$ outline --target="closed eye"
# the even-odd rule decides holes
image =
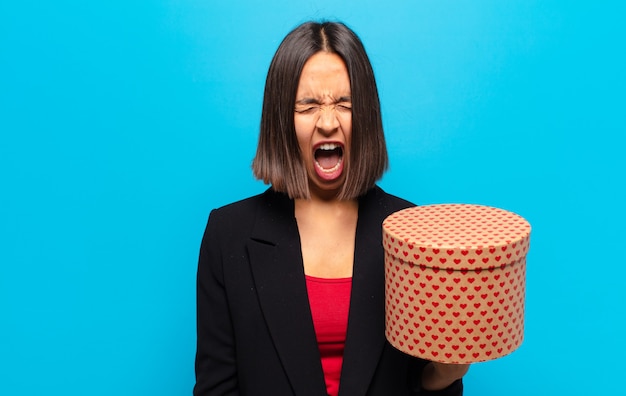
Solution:
[[[296,104],[294,111],[299,114],[311,114],[315,113],[323,108],[331,109],[343,112],[352,112],[352,106],[350,102],[342,102],[338,103],[329,105],[313,104]]]
[[[296,106],[295,111],[296,113],[303,114],[308,114],[316,112],[318,109],[319,111],[319,106]]]

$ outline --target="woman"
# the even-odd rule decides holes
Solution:
[[[288,34],[277,50],[267,76],[258,148],[253,164],[254,175],[272,186],[264,193],[211,212],[200,251],[197,292],[197,350],[195,395],[386,395],[462,395],[462,378],[469,366],[432,363],[403,354],[389,345],[384,338],[384,273],[381,223],[386,216],[413,204],[385,193],[375,185],[388,165],[376,84],[370,62],[358,37],[342,23],[305,23]]]

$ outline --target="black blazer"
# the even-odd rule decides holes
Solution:
[[[294,214],[294,202],[285,195],[269,189],[264,193],[212,211],[201,245],[197,279],[197,342],[195,395],[325,395],[325,383],[307,295],[298,230]],[[360,199],[357,228],[351,299],[339,394],[346,396],[431,394],[418,389],[422,369],[426,362],[401,353],[388,344],[384,335],[384,263],[382,243],[382,222],[387,215],[413,205],[409,202],[385,193],[377,186]],[[442,395],[462,395],[461,380],[444,391],[431,393]]]

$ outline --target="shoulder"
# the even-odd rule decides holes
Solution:
[[[290,200],[286,195],[276,192],[270,188],[262,193],[239,200],[214,209],[211,212],[211,217],[230,218],[248,217],[263,207],[275,208],[281,208],[288,205]]]
[[[291,210],[293,213],[293,201],[284,194],[276,192],[270,188],[260,194],[255,195],[223,206],[212,210],[209,216],[208,223],[208,228],[219,228],[221,233],[235,233],[248,232],[256,220],[260,217],[269,219],[288,216]]]
[[[251,196],[241,200],[229,203],[220,207],[215,208],[211,210],[210,217],[212,219],[222,218],[226,218],[234,216],[240,216],[255,210],[258,206],[261,199],[263,193],[257,195]]]
[[[261,237],[274,236],[279,233],[272,226],[276,224],[284,224],[289,217],[293,218],[293,201],[283,194],[277,193],[270,188],[263,193],[234,202],[212,210],[209,216],[202,238],[200,250],[200,267],[205,267],[211,262],[217,265],[223,260],[219,257],[244,257],[246,243],[256,235]]]

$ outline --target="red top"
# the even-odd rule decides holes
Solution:
[[[314,326],[318,342],[328,395],[336,396],[338,392],[347,328],[352,278],[319,278],[306,275],[306,282]]]

